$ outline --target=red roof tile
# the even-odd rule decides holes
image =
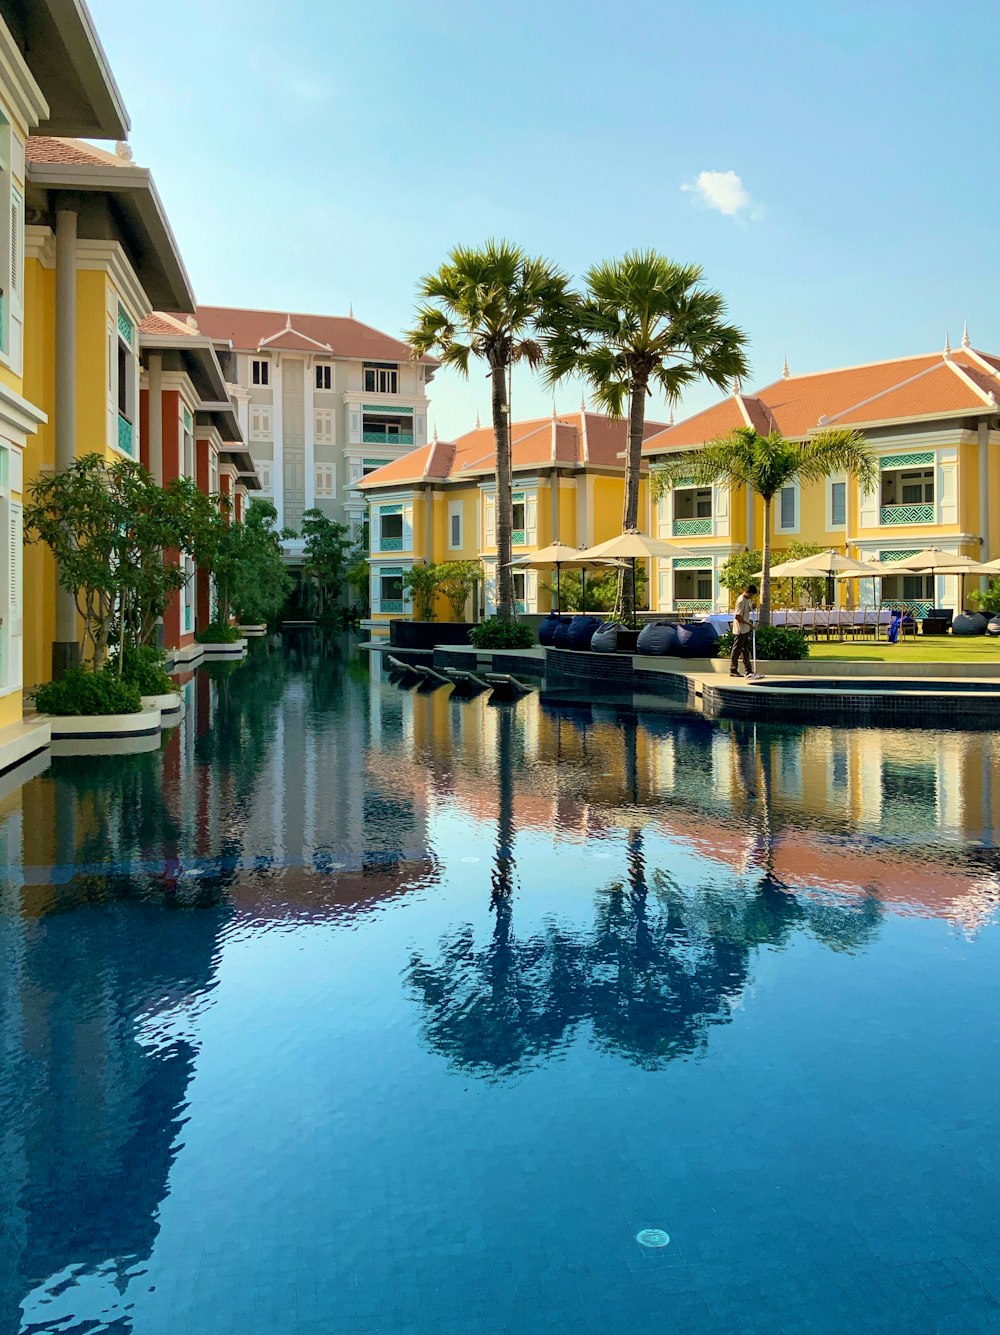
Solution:
[[[30,164],[100,165],[124,168],[134,166],[131,160],[77,139],[43,136],[30,136],[26,142],[25,149],[26,160]]]
[[[178,317],[161,312],[153,311],[141,321],[139,328],[141,334],[198,337],[198,332]]]
[[[262,347],[309,352],[337,357],[402,362],[410,360],[410,349],[405,343],[350,317],[312,315],[300,313],[199,306],[196,315],[200,330],[212,338],[229,339],[238,350],[253,351]],[[417,359],[428,366],[439,365],[433,357]]]

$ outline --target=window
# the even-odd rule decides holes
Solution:
[[[830,507],[831,523],[833,527],[844,527],[846,523],[846,483],[842,481],[833,481],[831,485],[830,497],[831,501]]]
[[[320,498],[333,498],[335,494],[335,467],[334,463],[317,462],[315,466],[315,497]]]
[[[934,474],[932,469],[901,472],[900,477],[901,504],[914,504],[931,503],[934,499]]]
[[[460,503],[453,503],[449,510],[449,546],[452,551],[462,548],[462,512]]]
[[[711,489],[696,491],[695,501],[696,517],[703,518],[711,517]]]
[[[253,385],[258,386],[269,386],[269,361],[265,359],[252,359],[251,366],[251,380]]]
[[[319,410],[314,413],[314,438],[317,443],[332,444],[334,440],[334,414],[332,410]]]
[[[115,340],[115,364],[116,386],[113,400],[117,413],[117,445],[126,453],[134,456],[136,441],[136,361],[134,352],[135,326],[123,308],[119,304],[117,315],[117,336]]]
[[[271,461],[256,461],[255,465],[262,492],[268,495],[272,495],[272,466]]]
[[[315,368],[315,385],[317,390],[331,390],[332,386],[332,366],[328,364],[317,364]]]
[[[515,532],[523,532],[525,525],[525,505],[523,501],[518,501],[513,504],[512,509],[512,526]]]
[[[381,546],[384,550],[391,543],[395,543],[401,546],[403,535],[403,517],[401,512],[387,513],[383,511],[380,516],[380,530]]]
[[[796,503],[796,490],[794,486],[785,486],[780,493],[779,528],[783,530],[791,530],[797,528]]]
[[[381,611],[402,611],[403,599],[403,580],[401,572],[383,572],[380,577],[379,588]]]
[[[195,475],[194,422],[190,412],[185,407],[182,417],[182,457],[180,461],[183,475],[193,480]]]
[[[363,366],[364,386],[365,391],[382,394],[396,394],[398,390],[398,367],[393,364],[385,364],[370,362],[365,362]]]
[[[699,575],[696,581],[696,597],[700,600],[710,600],[713,596],[713,581],[711,575]]]
[[[21,368],[23,345],[22,331],[23,315],[23,254],[24,208],[23,198],[14,185],[11,168],[12,132],[9,122],[0,114],[0,256],[4,256],[0,263],[0,351],[18,373]]]
[[[250,440],[266,440],[271,438],[271,410],[269,406],[251,405],[250,410]]]
[[[513,572],[513,590],[515,601],[522,604],[524,603],[526,595],[526,576],[524,572]]]

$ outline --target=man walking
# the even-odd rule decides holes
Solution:
[[[734,640],[731,657],[730,676],[740,677],[739,666],[741,656],[745,667],[745,674],[748,679],[758,679],[762,676],[754,670],[750,655],[750,648],[753,625],[753,603],[758,591],[756,585],[748,584],[737,601],[734,613]]]

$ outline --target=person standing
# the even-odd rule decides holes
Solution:
[[[740,677],[739,664],[741,657],[745,667],[745,674],[748,679],[758,679],[763,675],[756,672],[751,661],[750,652],[751,637],[753,628],[753,609],[758,590],[756,585],[748,584],[737,601],[734,613],[734,638],[730,666],[730,675]]]

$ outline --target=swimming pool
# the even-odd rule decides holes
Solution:
[[[998,997],[998,826],[1000,743],[995,732],[933,734],[709,721],[699,715],[538,698],[502,706],[398,690],[345,645],[299,635],[280,650],[257,644],[249,663],[202,669],[185,688],[186,716],[157,754],[57,762],[0,805],[0,1331],[164,1335],[190,1332],[431,1333],[981,1331],[1000,1329]]]

